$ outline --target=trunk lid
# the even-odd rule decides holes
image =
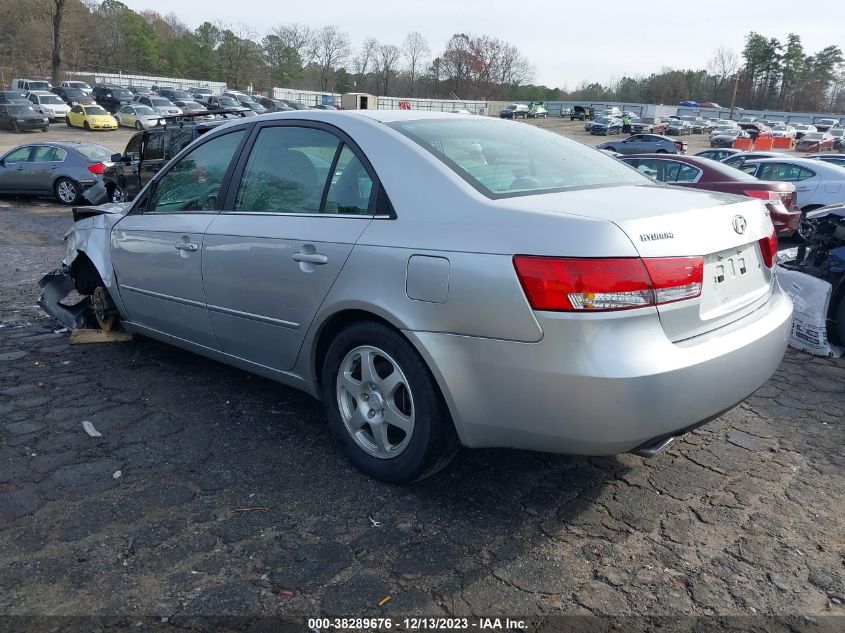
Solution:
[[[773,272],[763,261],[759,240],[769,237],[774,231],[766,206],[759,200],[714,192],[688,190],[669,186],[625,186],[590,189],[507,200],[510,206],[523,204],[612,222],[622,230],[643,258],[701,256],[704,260],[704,279],[700,297],[657,306],[662,326],[669,340],[679,341],[722,327],[752,312],[769,299],[774,277]]]

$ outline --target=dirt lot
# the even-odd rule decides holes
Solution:
[[[306,396],[265,380],[143,338],[122,344],[69,346],[66,332],[36,309],[36,280],[63,257],[61,237],[71,224],[68,210],[49,203],[0,199],[0,246],[6,270],[0,279],[0,615],[156,615],[174,622],[192,615],[370,614],[393,615],[716,614],[845,615],[845,532],[843,528],[845,363],[789,352],[774,378],[741,406],[679,441],[669,452],[649,461],[629,455],[590,459],[506,451],[463,451],[445,472],[424,484],[404,489],[363,478],[342,458],[326,428],[320,405]],[[131,132],[96,134],[73,132],[120,150]],[[0,148],[42,137],[0,133]],[[550,119],[538,124],[565,132],[582,126]],[[81,425],[91,421],[103,437],[88,437]],[[72,136],[58,126],[49,136]]]

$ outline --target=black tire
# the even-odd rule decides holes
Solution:
[[[75,204],[79,201],[81,193],[81,186],[70,178],[62,177],[55,182],[53,190],[56,199],[63,204],[67,205],[71,205]],[[72,199],[68,192],[73,191]]]
[[[65,119],[67,127],[73,127],[69,117],[68,115]]]
[[[135,125],[135,129],[139,131],[141,131],[143,130],[143,126],[141,122],[140,121],[136,121]]]
[[[47,132],[48,132],[49,127],[47,126],[45,126],[41,128],[42,132],[46,133]]]
[[[366,321],[353,324],[341,332],[329,346],[321,372],[323,401],[331,429],[347,456],[358,469],[375,479],[392,483],[407,484],[427,478],[444,468],[454,456],[459,446],[457,436],[448,409],[437,384],[423,360],[406,339],[394,330],[380,323]],[[367,453],[355,440],[344,424],[337,395],[337,378],[342,362],[347,354],[359,346],[371,346],[379,348],[395,360],[407,380],[414,413],[414,425],[407,446],[395,457],[379,458]]]
[[[668,153],[667,150],[663,149],[659,149],[654,152],[660,154],[664,154]]]
[[[12,131],[17,134],[21,132],[21,131],[17,123],[15,122],[14,121]]]
[[[90,127],[87,121],[83,121],[83,127],[86,131],[90,131]]]

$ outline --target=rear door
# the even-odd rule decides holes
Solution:
[[[813,203],[821,181],[820,177],[813,171],[805,167],[785,162],[768,163],[761,163],[758,170],[757,177],[762,180],[774,180],[794,183],[796,190],[799,206],[806,206]]]
[[[59,169],[67,156],[67,152],[62,148],[46,145],[35,146],[35,150],[32,155],[30,165],[30,176],[32,183],[32,189],[44,193],[52,192],[53,184]]]
[[[175,162],[136,204],[132,212],[118,222],[112,230],[112,259],[120,293],[132,322],[208,348],[220,349],[207,312],[202,276],[203,241],[205,230],[216,216],[220,192],[224,191],[234,163],[247,134],[243,127],[211,139],[198,146]]]
[[[224,352],[279,370],[292,369],[310,323],[346,261],[354,245],[375,214],[376,194],[375,177],[367,161],[350,139],[332,127],[317,123],[288,121],[257,125],[252,150],[241,161],[225,206],[206,233],[203,258],[203,277],[211,321]]]

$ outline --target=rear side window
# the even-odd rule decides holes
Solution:
[[[36,149],[33,159],[34,162],[62,162],[66,158],[67,152],[60,148],[45,146],[41,146]]]
[[[246,165],[234,206],[234,211],[309,214],[327,213],[348,214],[369,214],[372,191],[372,180],[363,165],[351,150],[336,136],[323,130],[285,126],[264,128],[259,134]]]
[[[245,130],[237,130],[217,137],[197,147],[176,162],[157,183],[147,206],[147,212],[171,213],[213,211],[217,206],[217,200],[226,172],[245,133]]]

